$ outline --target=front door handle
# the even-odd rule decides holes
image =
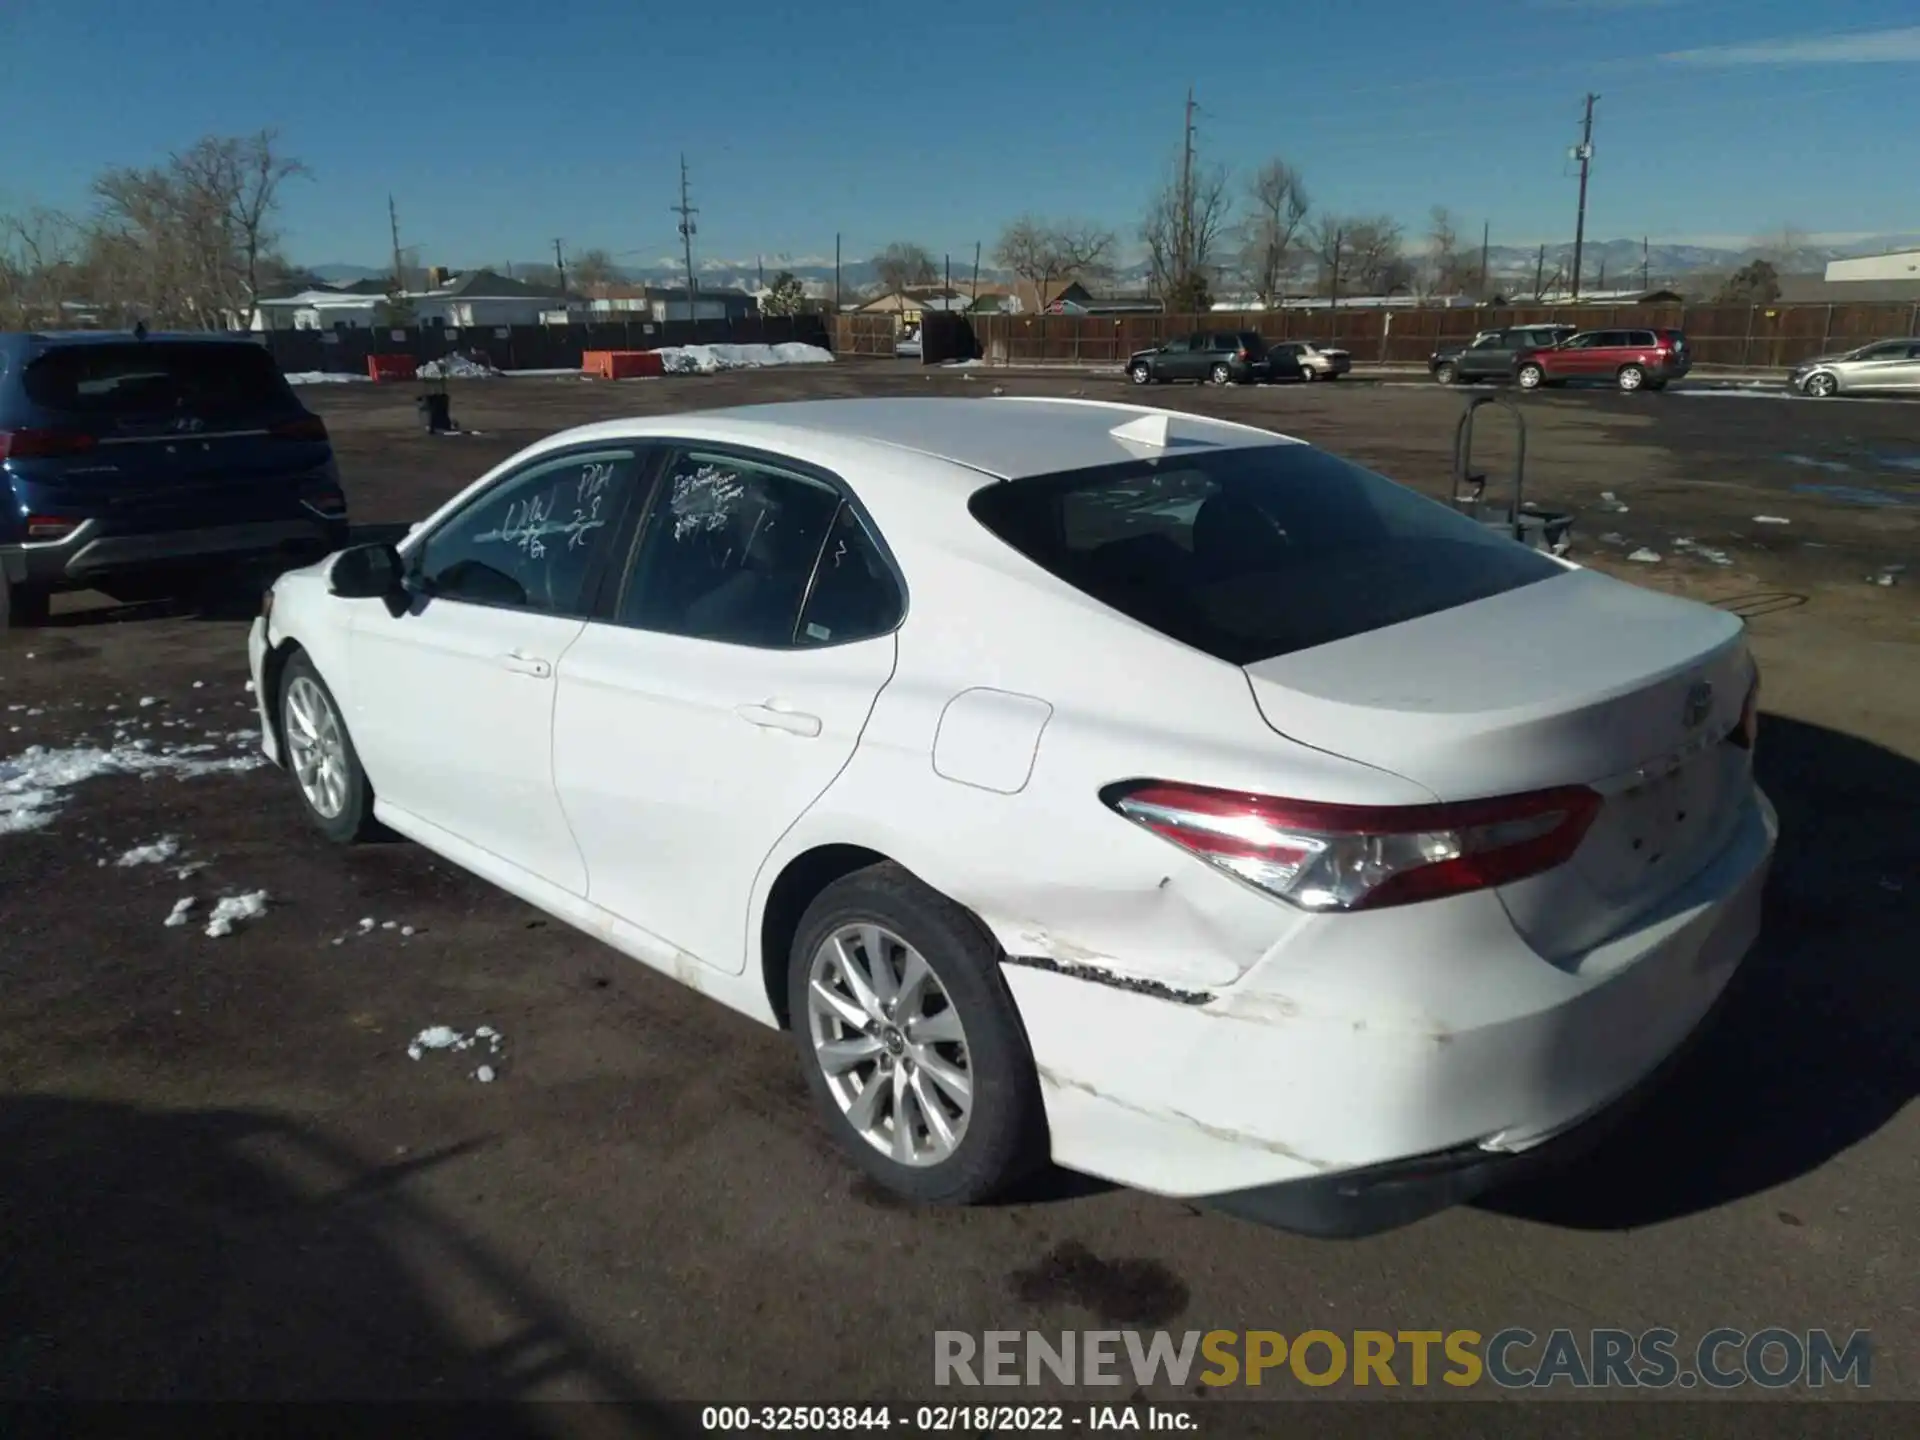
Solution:
[[[537,678],[548,678],[552,675],[553,669],[551,662],[545,659],[528,655],[516,650],[502,657],[500,663],[509,671]]]
[[[736,714],[750,723],[763,728],[774,729],[809,738],[817,737],[822,731],[822,722],[819,717],[789,709],[776,703],[747,704],[736,707]]]

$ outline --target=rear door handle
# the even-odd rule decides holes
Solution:
[[[736,714],[750,723],[763,728],[774,729],[809,738],[817,737],[822,732],[822,720],[817,716],[792,710],[775,703],[747,704],[736,707]]]
[[[537,678],[549,678],[553,672],[552,663],[546,659],[527,655],[519,651],[513,651],[502,657],[500,663],[509,671]]]

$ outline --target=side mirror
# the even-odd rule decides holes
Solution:
[[[373,543],[350,547],[336,556],[328,575],[329,592],[336,597],[350,599],[380,599],[392,597],[401,590],[405,572],[404,561],[393,544]]]

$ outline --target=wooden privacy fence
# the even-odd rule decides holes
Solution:
[[[1194,331],[1254,330],[1270,341],[1298,338],[1347,348],[1360,363],[1422,363],[1442,344],[1466,342],[1481,330],[1523,324],[1561,323],[1586,328],[1679,328],[1687,333],[1696,364],[1778,368],[1877,339],[1920,335],[1920,304],[1790,305],[1730,307],[1668,305],[1471,308],[1322,308],[1174,315],[1079,316],[985,315],[968,317],[981,355],[989,364],[1065,363],[1118,366],[1132,353]],[[841,355],[893,355],[892,317],[853,314],[834,317],[834,349]]]

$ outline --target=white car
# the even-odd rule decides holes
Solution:
[[[1363,1234],[1470,1195],[1641,1085],[1705,1018],[1755,937],[1777,825],[1752,776],[1757,678],[1739,619],[1547,557],[1327,452],[1256,428],[1129,405],[957,397],[778,404],[591,424],[535,443],[452,499],[397,547],[363,546],[280,578],[250,636],[267,756],[291,770],[313,823],[342,842],[382,825],[764,1024],[789,1027],[827,1123],[877,1180],[920,1200],[969,1202],[1003,1191],[1041,1160],[1311,1233]]]

